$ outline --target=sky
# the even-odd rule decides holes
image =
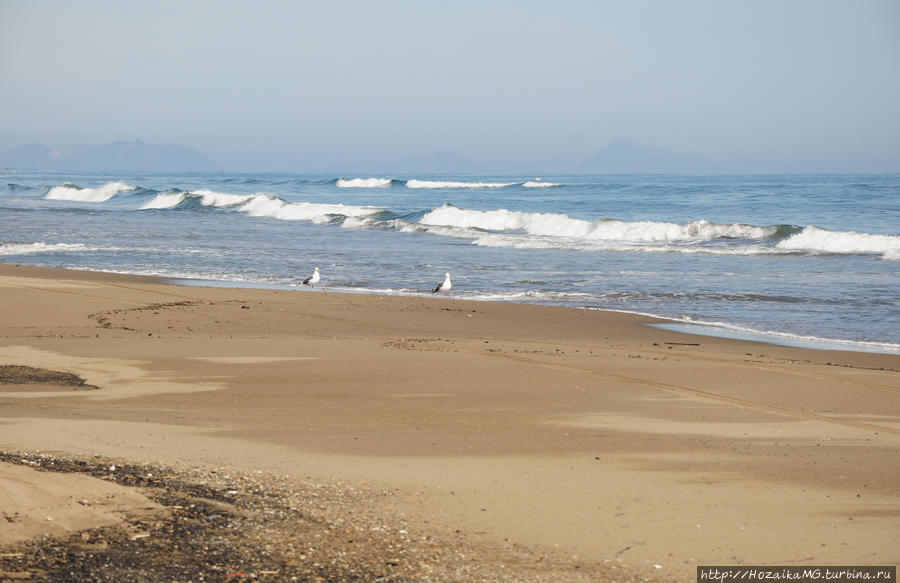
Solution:
[[[152,143],[174,143],[199,150],[233,171],[296,171],[376,169],[447,150],[490,168],[566,171],[622,135],[639,144],[752,169],[783,171],[900,171],[900,3],[895,0],[614,1],[349,1],[58,1],[0,0],[0,112],[0,151],[29,142],[55,146],[140,139]]]

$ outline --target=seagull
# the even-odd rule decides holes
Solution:
[[[449,292],[451,288],[451,282],[449,273],[445,273],[445,278],[443,282],[435,287],[432,291],[432,293],[442,292],[440,293],[444,294]]]
[[[319,268],[316,266],[313,275],[305,279],[302,283],[305,285],[313,285],[319,282],[320,276]]]

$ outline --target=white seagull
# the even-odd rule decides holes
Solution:
[[[449,273],[445,273],[445,278],[443,282],[435,287],[432,291],[432,293],[440,292],[444,294],[448,293],[452,287]]]
[[[319,282],[320,276],[319,268],[316,266],[313,275],[305,279],[302,283],[305,285],[313,285]]]

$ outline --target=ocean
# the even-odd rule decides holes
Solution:
[[[666,318],[673,329],[803,346],[900,353],[900,175],[814,175],[690,176],[675,175],[531,176],[346,176],[267,173],[175,174],[69,174],[7,170],[0,194],[0,262],[160,276],[182,283],[291,289],[304,294],[323,289],[339,292],[426,296],[449,272],[453,283],[449,297],[634,312]],[[314,290],[301,284],[319,266],[322,279]]]

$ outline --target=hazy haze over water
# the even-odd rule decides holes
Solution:
[[[35,2],[0,0],[0,18],[6,25],[0,40],[0,107],[5,113],[0,133],[0,151],[26,143],[104,143],[122,139],[181,144],[201,151],[232,170],[283,170],[390,171],[408,161],[450,149],[486,169],[502,171],[568,171],[619,136],[687,156],[700,156],[743,171],[900,172],[900,4],[892,1],[848,2],[532,2],[226,2]]]

